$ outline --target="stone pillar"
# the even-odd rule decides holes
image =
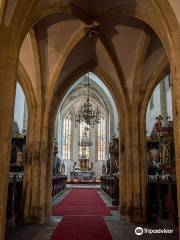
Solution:
[[[37,105],[35,110],[33,114],[29,117],[30,125],[28,148],[28,157],[27,162],[25,165],[25,171],[24,190],[25,194],[24,199],[24,222],[44,222],[47,216],[51,215],[51,197],[52,185],[53,163],[53,147],[54,129],[55,117],[53,120],[54,122],[49,123],[48,106],[47,102],[46,97],[48,86],[48,72],[47,53],[47,49],[48,41],[46,29],[40,33],[39,30],[42,26],[38,24],[35,29],[36,36],[38,40],[38,48],[40,57],[41,69],[41,79],[39,83],[40,87],[37,90]],[[49,136],[49,131],[52,133]]]
[[[126,157],[128,154],[128,152],[126,150],[126,133],[125,128],[123,122],[121,126],[121,132],[120,139],[119,144],[120,142],[120,147],[119,154],[120,152],[119,163],[120,170],[119,173],[120,180],[119,187],[119,193],[120,211],[121,215],[127,216],[127,185],[128,187],[127,178],[127,171],[126,166],[127,164]]]
[[[24,183],[23,187],[24,199],[24,222],[42,222],[44,217],[44,211],[45,189],[46,174],[47,154],[47,138],[43,132],[47,130],[43,127],[43,123],[41,113],[41,107],[39,105],[38,109],[34,109],[34,110],[29,117],[29,122],[27,150],[27,157],[25,161]],[[52,163],[53,165],[53,160]]]
[[[161,114],[163,118],[163,125],[166,126],[167,126],[167,102],[166,93],[167,95],[166,91],[165,80],[164,78],[160,83],[160,100]]]
[[[176,59],[174,56],[174,65],[171,66],[172,84],[172,93],[173,113],[173,123],[174,133],[175,153],[176,173],[177,185],[177,194],[178,208],[179,228],[179,232],[180,230],[180,54],[178,50],[176,52]],[[179,40],[180,42],[180,38],[179,36]]]
[[[6,218],[6,209],[7,199],[8,185],[9,167],[11,147],[11,140],[13,116],[14,105],[15,91],[15,83],[17,67],[17,60],[18,62],[17,53],[17,47],[14,45],[10,33],[9,35],[2,31],[1,30],[0,43],[1,48],[0,61],[0,147],[1,151],[0,158],[0,174],[1,178],[0,185],[0,239],[4,239],[5,232]]]
[[[40,223],[44,222],[47,216],[47,211],[49,216],[51,213],[51,205],[45,204],[51,199],[51,195],[47,197],[46,191],[51,192],[52,188],[51,184],[48,184],[52,181],[53,169],[53,151],[51,151],[52,157],[51,166],[49,166],[50,160],[48,163],[47,158],[48,154],[46,144],[45,142],[34,142],[33,145],[29,146],[28,151],[28,159],[29,163],[25,167],[24,190],[25,194],[24,199],[24,222],[36,222]],[[47,170],[48,172],[49,181],[47,181]],[[53,143],[52,148],[53,150]]]
[[[96,153],[95,149],[96,143],[95,128],[95,125],[92,129],[92,127],[90,127],[89,136],[90,141],[91,139],[92,144],[93,145],[89,147],[90,152],[89,157],[89,164],[90,166],[92,161],[93,165],[93,168],[95,167],[96,161]],[[92,169],[94,170],[96,169],[94,169]]]
[[[131,111],[128,112],[126,120],[125,126],[121,126],[121,133],[122,135],[120,141],[121,141],[120,145],[121,147],[120,156],[120,208],[121,214],[128,216],[131,221],[137,222],[141,222],[143,219],[142,199],[142,195],[145,194],[145,190],[143,193],[142,184],[142,174],[144,174],[144,166],[142,160],[140,149],[140,123],[138,113],[138,106],[133,106]]]
[[[52,184],[53,170],[52,172],[53,166],[53,159],[54,153],[53,140],[53,136],[52,134],[49,140],[48,139],[47,150],[47,157],[46,162],[47,160],[46,169],[46,175],[44,180],[45,182],[45,191],[44,208],[44,219],[45,221],[47,217],[48,219],[52,214]],[[52,127],[53,129],[53,126]]]
[[[130,146],[126,149],[131,151],[131,159],[129,159],[128,164],[128,175],[130,179],[129,178],[130,182],[132,178],[132,183],[130,183],[130,188],[132,185],[132,205],[130,200],[129,204],[130,202],[129,210],[129,214],[132,219],[136,221],[140,220],[141,216],[141,210],[142,212],[141,205],[141,187],[140,189],[141,184],[140,173],[141,169],[139,148],[140,147],[139,138],[139,126],[138,109],[133,109],[132,113],[130,116],[129,133],[128,146]],[[131,195],[130,198],[131,200]]]
[[[74,116],[72,123],[72,132],[73,130],[72,139],[72,151],[73,149],[72,155],[73,165],[75,161],[78,165],[78,161],[79,155],[78,156],[79,151],[78,153],[79,148],[78,141],[79,141],[78,134],[78,129],[79,131],[78,125],[75,121],[74,119],[75,117],[75,112],[73,116]],[[71,172],[73,170],[72,168]]]
[[[76,125],[74,128],[74,132],[73,145],[73,162],[76,162],[78,166],[79,162],[79,147],[78,143],[79,139],[79,133],[78,135],[79,131],[79,129]]]

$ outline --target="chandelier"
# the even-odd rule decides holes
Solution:
[[[101,116],[101,112],[99,111],[98,106],[94,111],[91,101],[90,103],[89,88],[89,73],[88,76],[88,92],[87,97],[83,104],[80,107],[76,115],[76,122],[79,123],[83,122],[83,121],[89,126],[93,126],[99,123],[100,121]]]
[[[87,132],[88,130],[89,132],[89,128],[86,126],[82,135],[82,137],[80,141],[78,142],[79,146],[87,147],[92,146],[92,143],[88,137]]]

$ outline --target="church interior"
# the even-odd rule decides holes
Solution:
[[[60,240],[85,240],[156,239],[179,240],[180,192],[180,39],[180,0],[90,0],[0,0],[0,150],[0,240]]]

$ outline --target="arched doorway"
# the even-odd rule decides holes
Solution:
[[[77,165],[81,168],[80,163],[78,159],[82,154],[82,146],[78,144],[80,144],[86,126],[89,128],[88,133],[88,137],[92,145],[93,146],[87,146],[88,162],[87,166],[83,166],[87,170],[93,168],[96,173],[97,179],[100,179],[102,172],[102,165],[107,163],[106,162],[109,158],[109,143],[112,136],[119,137],[119,123],[117,111],[112,96],[108,90],[98,77],[94,73],[87,74],[81,78],[69,89],[64,98],[59,108],[58,113],[56,119],[56,126],[55,135],[58,140],[59,146],[58,144],[59,153],[58,155],[61,160],[61,163],[65,163],[65,172],[70,179],[70,174],[73,170],[73,166]],[[78,118],[78,110],[80,110],[82,104],[87,97],[88,86],[87,85],[87,76],[89,76],[89,98],[92,104],[93,109],[100,112],[101,116],[97,123],[92,126],[90,126],[83,121],[79,122],[77,118]],[[71,139],[66,139],[69,137]]]
[[[58,150],[56,153],[58,155],[54,158],[53,171],[56,172],[60,172],[67,175],[68,181],[70,183],[84,183],[89,184],[93,182],[96,184],[100,184],[100,179],[103,174],[119,174],[119,161],[120,157],[119,148],[119,120],[116,105],[110,92],[102,81],[96,75],[91,72],[89,72],[76,81],[66,93],[61,103],[56,117],[55,130],[55,134],[54,136],[57,142]],[[89,98],[90,112],[92,109],[94,116],[94,120],[80,119],[82,116],[80,112],[86,103]],[[115,154],[110,151],[110,146],[116,141],[116,152]],[[119,202],[119,195],[117,190],[116,196]]]

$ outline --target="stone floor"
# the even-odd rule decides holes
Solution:
[[[143,239],[152,240],[150,239],[155,240],[155,239],[162,240],[160,239],[169,240],[178,240],[178,236],[177,229],[172,228],[172,226],[164,225],[166,224],[159,226],[160,225],[156,225],[138,224],[140,225],[134,224],[129,222],[127,218],[120,216],[118,211],[111,211],[112,216],[108,216],[104,217],[105,221],[112,236],[113,240],[129,240],[140,239],[145,240]],[[144,232],[146,231],[145,229],[153,230],[156,229],[172,229],[174,233],[175,234],[153,233],[149,234],[149,233],[143,233],[142,235],[136,235],[134,230],[138,227],[142,227]],[[112,206],[110,201],[108,197],[101,191],[99,193],[103,200],[109,208]]]
[[[105,221],[112,236],[113,240],[126,240],[143,239],[141,240],[148,239],[156,240],[154,239],[162,240],[160,239],[169,240],[178,240],[178,235],[175,229],[170,226],[164,225],[158,226],[160,225],[139,225],[133,224],[128,222],[127,219],[119,215],[119,211],[111,211],[112,216],[108,216],[104,217]],[[24,224],[16,226],[9,226],[7,230],[6,240],[50,240],[51,236],[55,229],[58,223],[61,221],[62,217],[52,217],[44,224]],[[71,188],[75,187],[80,187],[84,188],[86,187],[91,188],[94,186],[79,185],[78,186],[74,185],[68,185],[66,190],[58,197],[53,199],[53,204],[55,204],[63,199],[69,192]],[[109,207],[111,207],[111,203],[105,194],[100,191],[99,186],[95,186],[98,191],[100,196],[107,205]],[[175,233],[145,233],[145,232],[155,230],[159,230],[159,229],[163,230],[164,229],[172,229]],[[135,235],[135,228],[140,227],[143,229],[144,233],[141,235]],[[84,240],[86,239],[81,239]]]
[[[16,226],[13,226],[9,227],[6,236],[6,240],[50,240],[52,233],[55,231],[56,227],[61,219],[59,216],[59,218],[55,217],[52,217],[47,223],[43,224],[24,224]]]

